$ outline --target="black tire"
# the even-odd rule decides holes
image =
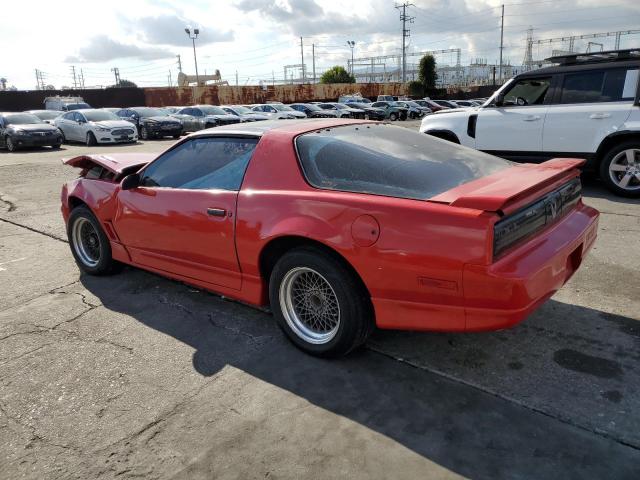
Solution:
[[[181,135],[177,134],[178,135],[173,135],[173,139],[179,139]]]
[[[364,343],[373,329],[374,323],[370,298],[361,283],[347,267],[328,253],[314,247],[303,247],[289,251],[278,260],[270,276],[269,291],[271,308],[279,325],[292,342],[300,349],[312,355],[322,357],[337,357],[345,355]],[[286,279],[300,269],[311,270],[311,274],[319,274],[328,284],[339,309],[338,320],[333,337],[324,343],[313,343],[304,339],[290,324],[291,316],[283,311],[283,304],[286,311],[286,301],[281,302],[281,295],[286,299],[287,285]],[[324,308],[325,302],[319,302],[320,308]]]
[[[5,145],[8,151],[10,152],[14,152],[18,149],[10,136],[6,136],[5,139]]]
[[[396,121],[398,118],[398,114],[394,112],[392,112],[391,114],[390,112],[389,119],[392,121]]]
[[[61,143],[67,143],[67,141],[63,131],[61,130],[60,129],[61,137]]]
[[[141,126],[139,135],[143,140],[147,140],[151,139],[151,137],[146,127],[145,126]]]
[[[632,172],[637,172],[640,176],[640,152],[635,154],[635,165],[629,165],[630,169],[631,178],[629,182],[629,188],[624,188],[616,183],[612,177],[617,173],[610,170],[611,163],[624,152],[633,149],[640,151],[640,141],[636,140],[630,140],[614,146],[606,152],[600,163],[600,176],[607,188],[615,194],[623,197],[636,198],[640,197],[640,182]],[[625,175],[625,172],[619,172],[621,177]],[[623,167],[626,165],[620,165]]]
[[[51,145],[51,148],[56,150],[61,148],[61,144],[53,144],[55,145]]]
[[[91,131],[87,133],[86,138],[86,146],[93,146],[97,145],[97,141],[95,136],[93,132],[92,133]]]
[[[70,248],[76,262],[81,270],[86,273],[92,275],[107,275],[117,272],[123,265],[113,259],[110,243],[99,222],[92,212],[85,205],[80,205],[72,210],[67,225],[67,232]],[[87,263],[80,252],[82,249],[78,247],[77,242],[78,235],[74,235],[74,229],[79,221],[83,223],[88,222],[93,229],[93,234],[96,241],[99,254],[95,265]],[[89,236],[93,235],[90,232]]]

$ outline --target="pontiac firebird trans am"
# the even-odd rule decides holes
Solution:
[[[219,127],[189,135],[159,155],[137,154],[85,155],[63,161],[82,170],[80,176],[62,187],[62,210],[73,256],[84,273],[99,275],[114,272],[120,264],[132,265],[252,304],[269,304],[280,326],[295,345],[309,353],[324,356],[344,355],[364,342],[373,328],[469,332],[510,327],[525,318],[569,279],[595,241],[599,212],[582,203],[579,170],[583,160],[557,158],[538,165],[514,163],[403,128],[367,121],[324,119],[286,122],[268,121]]]

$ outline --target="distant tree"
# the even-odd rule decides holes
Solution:
[[[419,81],[411,81],[407,84],[409,96],[414,97],[423,97],[425,94],[425,89],[423,84]]]
[[[344,67],[340,66],[335,66],[330,69],[324,72],[320,79],[320,83],[326,84],[341,83],[355,83],[355,77],[347,72]]]
[[[421,59],[419,63],[419,82],[423,85],[424,89],[431,89],[435,88],[437,79],[436,64],[435,58],[432,55],[426,54]]]
[[[120,87],[137,87],[137,86],[134,82],[124,79],[122,79],[117,86]]]

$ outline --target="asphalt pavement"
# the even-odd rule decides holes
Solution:
[[[612,197],[596,179],[584,178],[584,201],[601,211],[599,236],[595,246],[569,283],[527,320],[511,330],[490,333],[456,334],[377,331],[365,348],[346,358],[333,361],[314,359],[293,348],[276,326],[270,314],[131,267],[117,275],[98,278],[81,275],[72,258],[60,212],[60,186],[78,172],[62,165],[59,158],[88,152],[161,151],[174,140],[123,146],[63,146],[63,150],[36,149],[0,156],[0,478],[262,478],[395,478],[565,479],[640,478],[640,201]],[[403,122],[403,126],[416,128],[417,122]]]

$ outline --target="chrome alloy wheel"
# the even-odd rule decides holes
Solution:
[[[306,342],[313,344],[326,344],[334,338],[340,326],[340,309],[338,299],[333,289],[327,280],[319,272],[307,267],[298,267],[288,271],[281,283],[279,291],[279,300],[281,309],[286,322],[296,335]]]
[[[85,218],[78,218],[74,224],[72,230],[72,237],[73,247],[79,259],[88,267],[96,267],[100,260],[100,240],[97,232],[89,220]]]
[[[609,175],[614,184],[623,189],[631,191],[635,191],[640,189],[640,149],[631,148],[620,152],[611,160],[609,167]]]

